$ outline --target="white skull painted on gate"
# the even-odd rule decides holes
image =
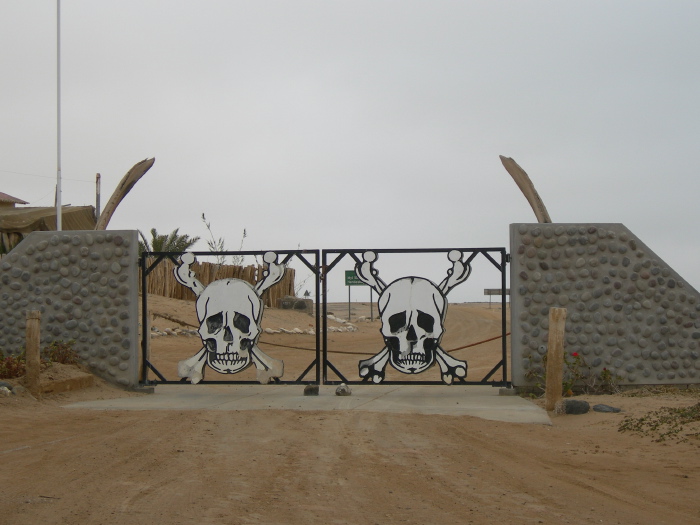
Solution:
[[[415,374],[425,371],[435,362],[435,358],[444,330],[443,324],[446,307],[445,297],[431,281],[417,277],[406,277],[393,282],[384,290],[378,300],[378,306],[382,324],[381,330],[392,366],[401,372],[408,374]]]
[[[205,347],[207,364],[218,372],[226,374],[239,372],[252,364],[251,350],[256,343],[261,331],[259,324],[264,305],[252,285],[239,279],[224,279],[210,283],[199,296],[196,303],[197,316],[200,322],[199,334]]]

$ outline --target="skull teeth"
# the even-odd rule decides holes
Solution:
[[[397,362],[401,364],[421,364],[426,363],[426,356],[423,354],[409,354],[408,356],[397,359]]]
[[[217,364],[230,365],[239,364],[247,360],[242,358],[237,354],[221,354],[226,357],[217,357],[211,361]]]

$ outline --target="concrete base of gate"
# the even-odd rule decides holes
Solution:
[[[499,396],[499,389],[489,386],[400,386],[352,385],[352,396],[335,396],[336,385],[320,386],[319,396],[304,396],[304,385],[193,385],[157,385],[154,394],[134,397],[73,403],[64,408],[107,410],[265,410],[271,409],[305,411],[309,410],[322,411],[347,410],[411,414],[432,414],[454,416],[472,416],[490,420],[518,423],[530,423],[552,425],[547,412],[529,401],[518,396]]]

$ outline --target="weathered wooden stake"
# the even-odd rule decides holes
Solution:
[[[555,411],[556,404],[562,399],[563,391],[563,362],[565,323],[567,310],[563,308],[550,308],[549,315],[549,329],[546,374],[545,407],[547,411]]]
[[[41,396],[40,371],[40,335],[41,315],[41,311],[27,311],[26,318],[26,348],[25,352],[26,364],[26,382],[28,390],[35,396]]]

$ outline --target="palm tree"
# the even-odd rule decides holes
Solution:
[[[178,235],[179,229],[178,227],[169,234],[159,234],[155,228],[150,229],[152,239],[150,244],[141,230],[137,230],[142,240],[139,241],[139,254],[145,251],[152,252],[184,252],[197,242],[200,238],[199,236],[190,238],[189,235]]]

